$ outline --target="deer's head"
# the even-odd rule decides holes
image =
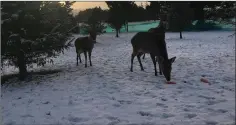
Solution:
[[[161,20],[159,26],[160,27],[164,28],[165,30],[169,28],[168,22],[166,21]]]
[[[89,34],[93,41],[96,42],[97,33],[93,31],[90,31]]]
[[[164,29],[168,29],[169,27],[167,18],[167,14],[165,13],[161,13],[160,16],[160,22],[159,26],[163,27]]]
[[[171,59],[164,59],[163,57],[159,57],[158,59],[160,67],[162,71],[162,72],[164,75],[167,81],[170,81],[171,77],[172,63],[175,61],[176,57],[172,57]]]

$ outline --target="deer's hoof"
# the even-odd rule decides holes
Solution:
[[[130,69],[131,72],[134,72],[132,71],[134,70]]]

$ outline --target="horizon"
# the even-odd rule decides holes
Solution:
[[[104,2],[99,1],[93,2],[89,1],[87,2],[83,2],[77,1],[79,2],[75,2],[72,6],[73,12],[74,15],[81,11],[91,8],[97,7],[101,7],[101,9],[108,9],[108,8],[107,4],[103,1]],[[142,2],[136,1],[135,4],[137,4],[139,6],[144,5],[142,6],[146,6],[147,3],[148,5],[148,2],[146,1]]]

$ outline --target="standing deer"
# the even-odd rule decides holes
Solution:
[[[89,33],[90,35],[86,37],[81,37],[76,39],[75,41],[75,45],[77,56],[76,61],[77,59],[77,67],[78,65],[78,59],[79,57],[80,63],[82,63],[80,55],[82,53],[84,53],[85,59],[85,67],[87,67],[87,53],[88,53],[90,64],[91,67],[92,65],[91,58],[91,54],[94,47],[94,45],[96,42],[96,38],[94,34],[93,33]]]
[[[150,28],[148,31],[148,32],[155,33],[159,34],[164,36],[164,40],[165,38],[165,31],[167,26],[167,22],[165,21],[160,20],[160,22],[158,26],[154,28]],[[145,54],[143,54],[143,60],[145,58]]]
[[[133,48],[133,52],[131,56],[131,66],[130,71],[133,72],[133,60],[136,55],[138,60],[142,71],[144,71],[144,69],[142,65],[141,60],[140,58],[142,54],[149,53],[151,57],[152,61],[154,65],[155,72],[155,76],[157,76],[156,63],[155,57],[157,57],[157,60],[159,64],[159,67],[160,75],[162,75],[162,71],[167,81],[170,81],[171,77],[172,63],[175,61],[176,57],[174,57],[170,59],[168,59],[168,55],[165,41],[165,37],[163,34],[159,34],[150,32],[139,32],[131,39],[131,43]]]

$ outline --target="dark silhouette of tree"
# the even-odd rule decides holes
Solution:
[[[192,20],[193,16],[192,18],[192,11],[190,7],[189,9],[189,3],[187,2],[172,2],[170,5],[170,7],[168,13],[168,26],[169,30],[173,31],[177,31],[180,32],[180,39],[182,39],[182,32],[187,26],[191,25]]]
[[[151,20],[157,20],[159,17],[161,6],[159,1],[152,1],[151,0],[150,5],[147,6],[146,9],[149,15]]]
[[[218,21],[225,24],[230,24],[234,26],[235,29],[236,23],[236,2],[230,1],[222,1],[221,4],[220,4],[213,8],[208,8],[206,12],[207,18],[213,20]],[[234,32],[233,36],[235,34]]]
[[[74,2],[66,2],[62,5],[61,3],[57,2],[41,2],[37,1],[29,2],[31,1],[23,2],[24,1],[11,2],[5,1],[7,2],[1,2],[1,14],[2,18],[1,33],[1,45],[3,49],[1,55],[1,60],[8,65],[12,65],[18,67],[19,71],[19,79],[24,80],[27,75],[27,66],[31,65],[35,62],[38,66],[42,66],[48,62],[52,62],[51,58],[56,56],[64,50],[67,46],[65,45],[67,40],[70,36],[69,32],[73,26],[71,19],[72,17],[70,13],[72,9],[70,7]]]
[[[191,1],[190,3],[190,7],[193,8],[194,14],[194,20],[199,20],[199,23],[204,23],[205,19],[205,13],[204,9],[205,7],[212,8],[213,8],[221,3],[220,1]]]
[[[147,10],[144,8],[140,6],[136,6],[138,5],[134,6],[133,13],[131,17],[133,18],[129,21],[143,21],[150,20],[150,17]]]
[[[107,21],[110,26],[116,30],[116,37],[119,37],[119,31],[124,24],[125,24],[127,19],[125,19],[126,17],[124,13],[125,13],[125,10],[124,10],[120,1],[118,2],[117,0],[116,2],[112,1],[106,1],[107,4],[109,8],[109,14],[108,21]]]
[[[96,7],[91,9],[92,11],[91,15],[89,16],[87,21],[84,21],[84,24],[80,27],[84,30],[85,30],[86,33],[93,33],[91,34],[95,35],[95,40],[96,38],[96,36],[101,34],[103,33],[105,28],[106,28],[104,24],[104,20],[105,21],[103,16],[104,12],[100,7],[98,7],[100,8]]]
[[[91,8],[81,11],[76,15],[75,14],[75,19],[79,22],[87,22],[90,17],[91,17],[94,12],[94,9],[96,10],[96,11],[99,15],[99,20],[104,21],[106,21],[108,18],[108,12],[107,10],[103,10],[99,7],[95,7],[95,8]]]
[[[125,26],[127,33],[128,31],[128,22],[132,20],[132,16],[134,12],[133,9],[134,11],[135,6],[138,6],[133,2],[135,1],[121,1],[120,4],[123,9],[123,10],[126,12],[122,14],[124,14],[125,22]]]
[[[209,19],[211,19],[219,21],[223,21],[227,23],[233,24],[235,25],[234,21],[232,21],[232,18],[235,18],[236,14],[236,2],[230,1],[222,1],[224,2],[220,2],[222,3],[218,5],[213,8],[208,8],[206,12],[208,20]]]
[[[128,22],[132,20],[133,16],[132,16],[135,12],[134,10],[137,5],[133,2],[135,1],[119,1],[113,2],[115,1],[113,1],[106,2],[107,4],[110,9],[112,8],[115,9],[113,8],[119,9],[120,7],[120,12],[122,12],[122,15],[125,20],[125,26],[127,33],[128,31]]]

